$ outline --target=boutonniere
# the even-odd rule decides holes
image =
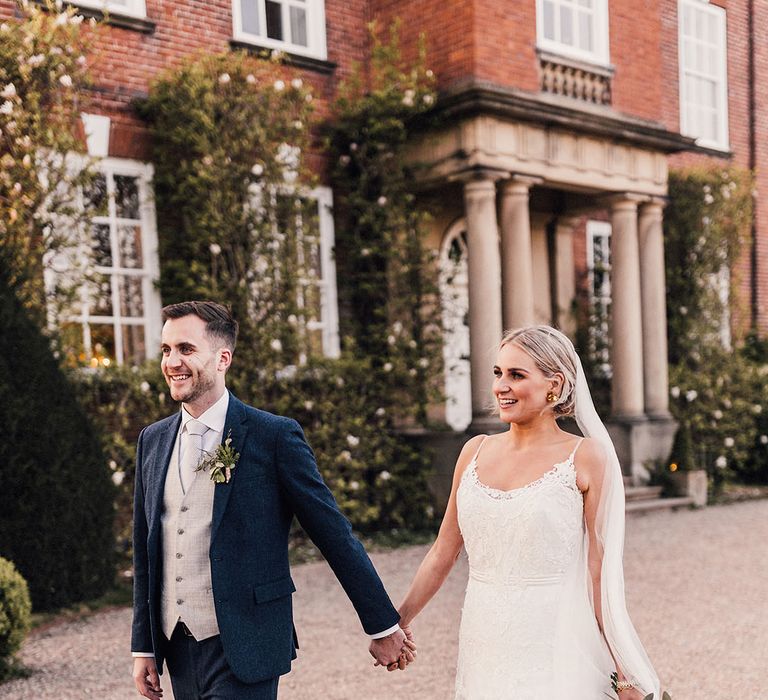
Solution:
[[[220,444],[213,453],[205,452],[208,456],[197,466],[196,471],[204,470],[202,471],[210,470],[210,479],[217,484],[230,482],[232,472],[235,468],[240,456],[231,445],[232,441],[230,429],[224,443]]]

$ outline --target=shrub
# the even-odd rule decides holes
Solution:
[[[19,649],[30,628],[31,620],[31,604],[27,583],[15,567],[12,562],[0,557],[0,680],[5,679],[12,667],[13,657]]]
[[[0,268],[0,421],[4,437],[0,443],[0,553],[13,561],[29,583],[32,601],[36,609],[48,609],[100,595],[113,581],[113,491],[105,460],[94,431],[51,352],[48,341],[29,318],[9,285],[6,273]]]

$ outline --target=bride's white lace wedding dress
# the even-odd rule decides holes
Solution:
[[[457,492],[458,519],[468,557],[470,570],[460,629],[456,700],[600,700],[614,696],[609,686],[613,663],[600,634],[589,602],[586,578],[583,497],[576,484],[574,452],[530,485],[510,491],[501,491],[482,484],[476,470],[477,453],[466,469]]]

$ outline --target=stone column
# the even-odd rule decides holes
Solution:
[[[488,176],[482,179],[468,180],[464,185],[464,195],[467,226],[470,341],[470,365],[473,415],[481,419],[488,416],[487,408],[492,400],[493,366],[497,348],[502,336],[501,285],[501,265],[496,206],[496,191],[495,178]]]
[[[642,302],[642,322],[644,377],[644,401],[646,414],[651,418],[669,418],[668,401],[668,374],[664,251],[662,221],[663,213],[663,201],[658,198],[640,205],[639,222],[640,271]]]
[[[552,268],[554,272],[553,308],[554,314],[554,322],[563,332],[572,337],[576,329],[576,324],[572,311],[572,307],[576,292],[575,269],[573,250],[573,230],[579,220],[575,217],[559,217],[555,225],[554,258]]]
[[[501,211],[501,223],[503,299],[503,322],[506,330],[532,324],[534,320],[534,302],[533,269],[529,204],[529,192],[532,185],[541,181],[536,178],[515,176],[502,184]]]
[[[620,195],[611,200],[611,291],[612,299],[611,322],[613,379],[612,384],[612,411],[615,418],[643,417],[644,412],[643,346],[642,325],[642,314],[637,211],[639,198],[631,195]]]

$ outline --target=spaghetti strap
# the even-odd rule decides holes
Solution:
[[[584,440],[586,438],[582,437],[581,437],[574,448],[570,455],[569,454],[568,461],[572,463],[573,463],[574,458],[577,451]]]
[[[486,434],[481,441],[471,461],[476,463],[477,458],[482,447],[484,443],[488,436]]]

